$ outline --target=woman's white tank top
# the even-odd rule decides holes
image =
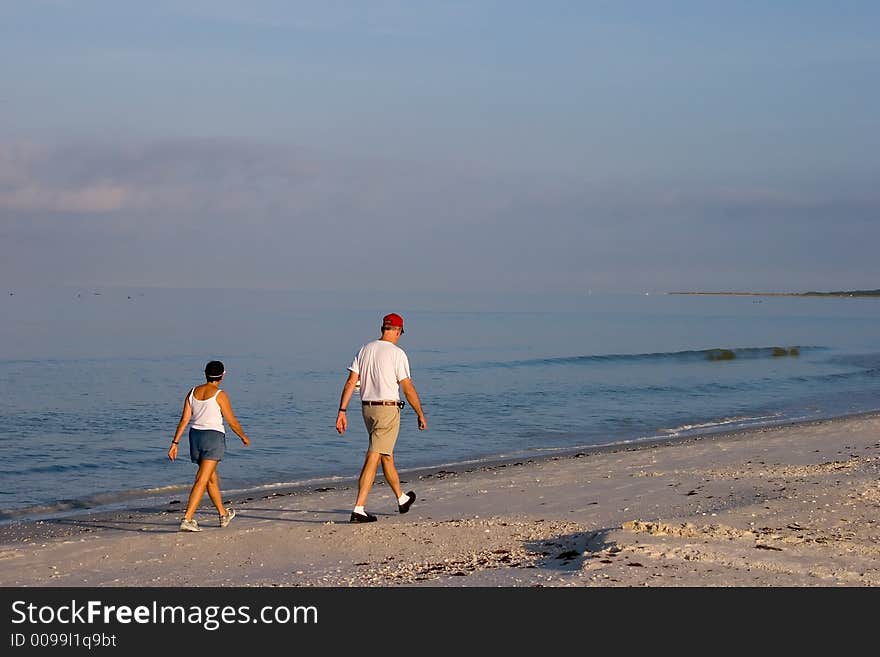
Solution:
[[[220,391],[219,388],[215,395],[205,400],[199,400],[194,397],[194,389],[190,391],[189,400],[192,412],[192,427],[196,429],[205,430],[214,430],[225,434],[222,413],[216,398]]]

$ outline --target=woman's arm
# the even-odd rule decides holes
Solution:
[[[235,433],[240,437],[245,446],[249,445],[250,441],[244,432],[239,422],[233,412],[228,396],[224,391],[220,391],[217,397],[217,402],[221,410],[221,413]]]
[[[182,435],[192,416],[192,413],[189,401],[189,392],[184,400],[183,408],[180,420],[176,429],[168,454],[170,460],[174,461],[176,458],[178,450],[178,444]]]

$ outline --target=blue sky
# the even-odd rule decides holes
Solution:
[[[0,277],[9,287],[53,284],[245,287],[335,290],[356,287],[417,292],[512,291],[808,290],[880,288],[875,246],[880,236],[880,39],[880,8],[873,2],[381,1],[296,2],[0,0]]]

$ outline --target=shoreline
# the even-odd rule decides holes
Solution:
[[[408,515],[397,515],[388,486],[378,477],[367,506],[380,520],[363,526],[347,523],[354,494],[353,483],[251,497],[232,502],[239,514],[228,528],[220,529],[206,501],[197,516],[205,531],[195,534],[177,532],[180,509],[125,512],[0,526],[0,586],[790,586],[880,586],[880,548],[876,540],[880,502],[880,412],[701,436],[626,444],[505,461],[401,472],[404,490],[414,489],[419,497]]]
[[[826,297],[849,298],[875,298],[880,297],[880,291],[875,290],[871,291],[835,292],[783,292],[729,291],[725,292],[695,291],[674,291],[665,293],[671,295],[691,295],[724,296],[750,296],[773,297]]]
[[[750,427],[704,431],[681,436],[652,436],[592,445],[551,447],[529,453],[500,454],[483,457],[397,469],[402,478],[429,476],[438,472],[461,474],[485,468],[503,467],[523,462],[536,462],[585,455],[624,451],[705,440],[730,440],[742,435],[770,429],[806,425],[880,415],[880,408],[827,417],[792,419]],[[81,500],[72,500],[70,508],[31,513],[22,513],[20,517],[14,517],[18,510],[0,513],[0,546],[12,525],[19,529],[15,534],[23,535],[30,526],[72,523],[78,520],[98,521],[136,514],[166,513],[174,510],[176,505],[184,506],[191,486],[189,481],[174,486],[175,490],[155,491],[130,491],[97,493],[94,497],[107,497],[117,494],[125,496],[129,500],[110,504],[83,505]],[[223,491],[225,503],[235,504],[259,498],[305,494],[338,488],[351,488],[357,485],[358,477],[356,473],[347,475],[333,475],[312,477],[298,482],[283,483],[269,482]],[[380,472],[377,476],[377,484],[385,482]],[[206,497],[201,505],[210,504]],[[171,500],[162,502],[163,495]]]

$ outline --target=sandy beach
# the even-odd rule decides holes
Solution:
[[[872,414],[685,440],[583,451],[544,458],[402,473],[405,490],[415,490],[419,497],[409,513],[401,516],[380,475],[367,505],[380,521],[361,525],[347,522],[355,494],[351,484],[231,500],[239,515],[223,530],[206,498],[197,517],[205,531],[180,534],[181,501],[151,511],[76,516],[50,521],[8,524],[0,527],[0,586],[244,586],[324,587],[465,586],[536,587],[877,586],[880,576],[880,415]]]

